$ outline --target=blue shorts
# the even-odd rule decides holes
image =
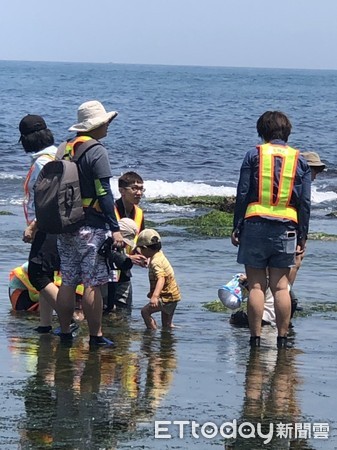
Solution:
[[[238,263],[255,268],[264,268],[268,267],[279,268],[287,268],[295,265],[295,257],[297,241],[297,234],[294,228],[285,223],[270,220],[261,222],[245,221],[240,237],[240,242],[237,260]]]
[[[67,286],[76,286],[83,283],[85,287],[92,287],[101,285],[107,283],[109,279],[108,269],[103,256],[98,255],[98,250],[101,246],[106,238],[107,230],[97,229],[88,226],[84,226],[75,232],[58,235],[57,243],[61,264],[62,283]]]

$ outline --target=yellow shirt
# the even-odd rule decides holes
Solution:
[[[159,277],[165,277],[165,283],[160,295],[161,300],[165,303],[170,302],[178,302],[181,298],[179,287],[175,279],[174,272],[172,267],[168,260],[162,251],[158,251],[151,259],[149,265],[150,298],[155,289],[157,281]]]

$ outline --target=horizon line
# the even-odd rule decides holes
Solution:
[[[23,62],[32,63],[41,63],[64,64],[84,64],[121,65],[144,66],[152,66],[175,67],[192,67],[215,68],[240,69],[252,69],[275,70],[296,70],[319,71],[336,71],[337,68],[312,68],[302,67],[304,68],[296,67],[274,67],[252,66],[239,66],[211,65],[189,64],[180,64],[158,63],[141,63],[119,62],[106,61],[106,62],[75,61],[71,61],[35,60],[2,59],[0,59],[0,62],[10,62],[25,63]]]

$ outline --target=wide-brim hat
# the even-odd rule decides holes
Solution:
[[[138,229],[137,225],[134,220],[133,220],[129,218],[123,218],[118,221],[118,222],[121,234],[122,234],[123,240],[123,241],[133,249],[135,246],[135,237],[136,237],[138,233]]]
[[[321,160],[319,156],[316,152],[310,151],[306,152],[302,152],[301,154],[306,160],[309,166],[312,167],[318,171],[320,171],[320,172],[324,170],[326,166],[325,165]]]
[[[86,132],[91,131],[111,121],[118,115],[118,111],[113,111],[107,112],[102,104],[98,101],[89,101],[84,103],[79,106],[77,114],[78,118],[78,123],[71,126],[68,130],[78,132]]]

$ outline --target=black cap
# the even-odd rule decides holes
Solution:
[[[24,135],[28,135],[34,132],[39,131],[46,129],[47,129],[47,126],[44,120],[41,116],[27,114],[21,121],[19,125],[19,130],[21,134],[21,136]]]

